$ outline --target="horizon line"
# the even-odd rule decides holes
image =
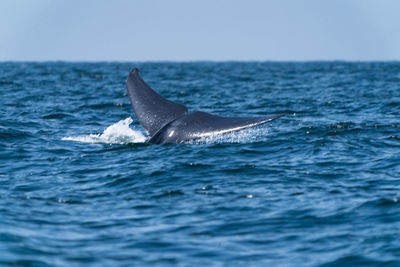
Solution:
[[[364,60],[356,60],[334,59],[322,59],[300,60],[250,60],[252,59],[244,60],[239,60],[235,59],[229,60],[204,60],[200,59],[196,60],[66,60],[63,59],[59,60],[0,60],[0,63],[309,63],[336,62],[359,63],[363,63],[380,62],[384,63],[395,62],[400,62],[400,59],[384,59],[376,60],[378,59]]]

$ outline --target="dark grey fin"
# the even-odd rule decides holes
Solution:
[[[187,113],[187,109],[185,106],[169,101],[158,94],[148,86],[138,74],[138,69],[134,68],[130,73],[127,82],[127,89],[130,101],[136,116],[141,125],[144,127],[150,136],[154,135],[159,130],[172,121],[182,116]]]
[[[174,121],[167,125],[156,134],[148,141],[151,143],[178,143],[209,136],[237,131],[263,124],[286,115],[284,114],[268,117],[224,117],[216,116],[203,112],[193,112]]]

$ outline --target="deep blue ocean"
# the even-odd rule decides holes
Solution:
[[[106,63],[70,63],[64,62],[24,63],[2,62],[0,69],[0,265],[23,266],[128,266],[134,265],[291,266],[400,266],[400,62],[286,62]],[[222,116],[265,116],[286,113],[285,117],[255,128],[184,144],[147,145],[145,132],[134,116],[125,87],[127,76],[133,67],[139,68],[141,76],[154,89],[169,100],[183,104],[191,111],[199,110]]]

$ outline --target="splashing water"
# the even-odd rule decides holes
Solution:
[[[129,117],[124,120],[122,120],[106,128],[102,134],[92,134],[84,136],[75,136],[65,137],[61,140],[69,141],[73,141],[91,143],[119,144],[140,143],[145,142],[147,138],[140,131],[131,129],[129,126],[133,121],[131,117]]]
[[[188,143],[208,144],[213,143],[251,143],[260,141],[264,139],[268,133],[268,129],[264,126],[257,126],[259,127],[245,129],[234,132],[232,132],[221,134],[217,134],[204,137],[193,141]]]

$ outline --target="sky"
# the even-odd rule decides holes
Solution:
[[[400,60],[400,0],[394,0],[247,0],[140,0],[84,0],[0,0],[0,61],[51,61],[55,60],[76,61],[190,61],[201,60],[224,61],[236,60],[277,61],[338,60],[359,61],[382,60]]]

